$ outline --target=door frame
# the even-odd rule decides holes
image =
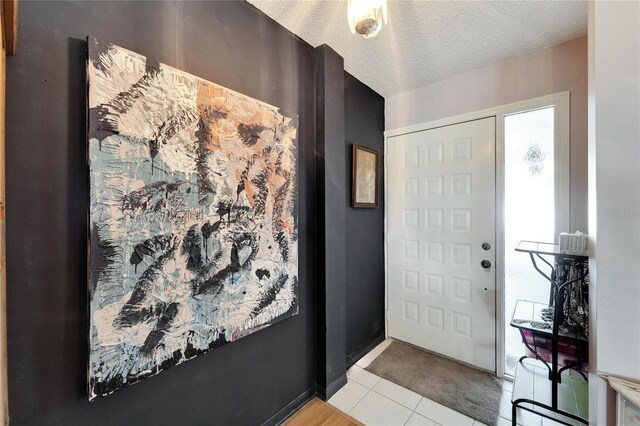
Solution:
[[[400,128],[384,131],[384,152],[384,191],[388,194],[388,160],[387,151],[390,138],[480,119],[495,117],[496,129],[496,164],[496,317],[496,376],[504,377],[505,357],[505,331],[504,292],[505,284],[504,261],[505,257],[504,228],[505,165],[504,154],[504,118],[509,115],[554,106],[554,128],[555,148],[554,152],[555,174],[554,178],[555,186],[556,233],[560,230],[569,231],[570,219],[570,91],[565,91],[516,102]],[[388,197],[384,197],[384,245],[385,267],[385,337],[388,337]]]

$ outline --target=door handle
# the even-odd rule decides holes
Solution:
[[[489,269],[491,266],[492,265],[490,261],[485,259],[481,261],[481,266],[485,269]]]

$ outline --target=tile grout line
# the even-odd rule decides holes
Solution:
[[[411,411],[412,415],[414,413],[426,418],[437,425],[442,426],[441,424],[430,418],[422,414],[414,410],[416,409],[411,409],[400,403],[376,391],[372,388],[369,390],[390,401],[395,403]],[[417,408],[420,402],[424,399],[429,399],[423,396],[421,396],[420,400],[416,406],[416,408]],[[411,414],[407,420],[406,420],[404,424],[406,425],[411,416]]]
[[[351,414],[350,413],[358,404],[359,403],[370,393],[372,389],[370,388],[366,388],[368,389],[366,393],[360,398],[357,401],[347,412],[347,414]],[[354,380],[355,382],[364,387],[367,387],[360,383]]]
[[[380,396],[400,406],[401,407],[405,408],[413,413],[414,411],[394,400],[372,389],[374,388],[372,387],[362,399],[364,399],[364,397],[371,392],[375,393]],[[408,421],[411,416],[411,414],[403,424],[404,425]],[[354,407],[352,409],[356,407],[354,405]],[[423,396],[422,398],[424,398]],[[426,417],[425,415],[424,417]],[[431,420],[430,418],[429,420]]]
[[[427,419],[428,420],[434,423],[435,425],[442,426],[441,424],[430,418],[418,412],[414,410],[413,409],[412,414],[416,414]],[[403,426],[406,426],[411,417],[411,414],[408,419],[405,422]],[[417,408],[422,399],[425,399],[425,397],[421,396],[421,400],[420,401],[416,407]]]
[[[390,383],[395,385],[403,389],[414,393],[420,397],[419,401],[413,409],[409,407],[398,401],[396,401],[389,397],[376,390],[372,387],[371,390],[380,395],[410,410],[415,412],[415,408],[419,405],[420,401],[424,398],[423,396],[411,390],[396,384],[388,380],[386,380]],[[382,381],[387,379],[382,378],[380,378],[380,379],[376,384],[376,385]]]
[[[375,390],[371,387],[350,409],[348,415],[368,394],[372,392],[392,402],[397,404],[402,407],[406,408],[407,410],[411,411],[411,414],[416,414],[427,419],[437,425],[442,426],[441,424],[431,418],[408,407],[399,402],[394,400],[387,396]],[[437,402],[423,396],[421,396],[420,400],[416,406],[416,410],[422,400],[425,399],[433,402]],[[509,424],[511,421],[502,416],[499,415],[498,418],[504,418]],[[477,422],[482,423],[466,415],[464,416],[471,418],[474,423]],[[407,423],[411,417],[410,415],[403,425]],[[459,414],[465,415],[455,410],[451,410]],[[376,384],[382,379],[381,377]],[[362,384],[356,381],[359,384],[363,386]]]
[[[420,399],[414,410],[408,407],[399,402],[394,400],[379,392],[372,389],[384,378],[377,376],[379,379],[371,388],[367,388],[368,390],[349,410],[348,414],[371,392],[375,393],[384,398],[399,405],[400,406],[405,408],[416,414],[421,416],[438,425],[443,426],[431,418],[420,413],[416,411],[417,407],[419,406],[421,401],[424,399],[437,403],[436,401],[430,399],[418,394],[420,397]],[[351,379],[355,382],[362,386],[367,387],[361,383],[354,379]],[[450,409],[455,412],[464,416],[469,417],[455,410]],[[412,392],[411,390],[398,385],[404,389],[408,390]],[[411,414],[407,420],[404,424],[408,421],[411,416]],[[445,406],[443,407],[451,409],[450,408]],[[475,422],[477,420],[471,419]]]
[[[357,402],[359,403],[368,393],[373,392],[407,409],[415,413],[415,409],[412,409],[399,402],[394,400],[379,392],[373,388],[384,379],[382,377],[375,375],[379,378],[376,382],[362,398]],[[415,408],[419,405],[420,402],[424,397],[416,393],[420,398]],[[357,380],[353,379],[356,383],[366,387],[364,384],[357,382]],[[413,391],[396,384],[403,389],[413,392]],[[350,410],[356,407],[354,406]],[[432,421],[432,419],[428,419]],[[392,383],[394,382],[389,382]],[[425,417],[427,416],[422,416]]]
[[[571,371],[569,371],[569,377],[571,381],[571,387],[573,391],[574,401],[576,409],[576,413],[580,416],[580,407],[578,403],[578,395],[577,390],[575,384],[576,384],[576,380],[580,380],[579,376],[574,378],[571,376]],[[577,424],[580,425],[580,422],[573,420],[572,421],[576,422],[573,424]],[[587,418],[588,416],[588,409],[587,411]],[[587,388],[588,386],[588,380],[587,382]],[[588,392],[588,387],[587,390]]]
[[[375,391],[372,387],[371,391],[401,406],[413,412],[415,412],[415,409],[412,409],[401,403],[397,401],[396,401],[389,397],[377,391]],[[422,395],[420,400],[422,400]],[[417,409],[417,404],[416,407]]]

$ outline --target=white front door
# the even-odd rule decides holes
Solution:
[[[388,336],[401,340],[490,371],[496,371],[495,195],[496,191],[495,164],[495,117],[487,118],[389,138],[387,144],[388,177],[387,204],[387,272],[388,276],[387,303]]]

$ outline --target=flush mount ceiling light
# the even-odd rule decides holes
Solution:
[[[383,25],[387,23],[387,0],[347,0],[347,13],[350,28],[353,34],[357,33],[362,35],[366,38],[374,37],[381,30]]]

